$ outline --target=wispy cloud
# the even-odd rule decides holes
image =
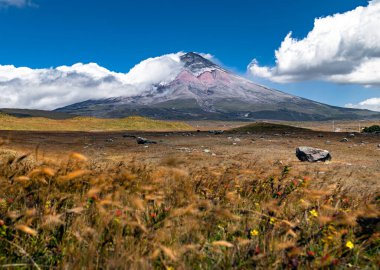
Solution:
[[[380,97],[378,98],[373,98],[367,99],[356,104],[354,104],[350,103],[345,105],[345,107],[352,108],[362,109],[366,109],[376,111],[380,111]]]
[[[30,6],[35,6],[32,2],[31,0],[0,0],[0,7],[7,7],[12,6],[20,8]]]
[[[144,91],[149,91],[158,85],[167,83],[173,80],[178,74],[183,66],[180,60],[180,56],[184,53],[170,54],[145,60],[135,66],[127,73],[119,73],[111,71],[94,63],[84,64],[80,63],[70,66],[62,66],[54,68],[44,69],[33,69],[25,67],[16,67],[11,65],[5,66],[0,66],[0,108],[26,108],[53,109],[89,99],[96,99],[123,96],[130,96],[138,94]]]
[[[309,80],[323,80],[337,83],[369,85],[380,85],[380,33],[379,29],[380,15],[380,0],[374,0],[369,2],[368,6],[362,7],[358,7],[351,11],[344,13],[316,19],[313,28],[304,39],[298,40],[292,36],[291,32],[286,36],[279,49],[275,51],[276,63],[275,67],[260,66],[257,60],[253,60],[248,68],[250,73],[255,76],[265,78],[277,82],[289,82]]]

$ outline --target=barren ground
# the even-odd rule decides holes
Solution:
[[[380,135],[368,135],[356,133],[354,137],[349,137],[347,133],[337,133],[314,131],[298,131],[290,129],[287,133],[267,132],[240,133],[216,135],[205,132],[162,132],[158,133],[138,132],[45,132],[1,131],[0,136],[6,144],[1,145],[1,149],[14,150],[31,154],[38,159],[45,158],[52,160],[58,160],[66,157],[73,152],[82,153],[95,162],[106,163],[110,161],[120,161],[129,162],[133,160],[155,164],[160,164],[168,159],[175,159],[181,168],[187,168],[203,166],[208,167],[222,167],[233,163],[238,165],[249,163],[256,167],[260,166],[263,171],[270,171],[275,166],[289,165],[294,170],[308,175],[317,180],[314,184],[323,186],[336,185],[340,186],[348,192],[368,194],[379,192],[380,188]],[[310,146],[329,150],[333,158],[331,162],[314,164],[299,162],[295,155],[296,146]],[[140,136],[157,141],[159,144],[146,146],[137,144],[134,138],[122,138],[125,133],[132,135]],[[226,125],[213,123],[207,127],[226,127]],[[349,142],[339,142],[344,137],[348,138]],[[238,124],[231,124],[234,128]],[[201,129],[206,130],[205,125]]]

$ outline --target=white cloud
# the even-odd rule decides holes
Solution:
[[[380,111],[380,98],[372,98],[368,99],[358,103],[359,104],[352,104],[350,103],[345,105],[345,107],[352,108],[362,109],[366,109],[376,111]]]
[[[144,91],[148,91],[152,85],[164,84],[169,82],[177,76],[183,66],[180,60],[180,56],[184,53],[176,53],[148,59],[143,61],[134,67],[127,73],[119,73],[111,71],[94,63],[84,64],[80,63],[70,66],[63,66],[47,69],[33,69],[25,67],[17,67],[10,65],[0,65],[0,108],[22,108],[53,109],[71,104],[77,102],[86,100],[122,96],[130,96],[138,94]]]
[[[13,6],[21,8],[22,7],[29,6],[33,6],[33,5],[32,1],[28,0],[0,0],[0,7],[4,7]]]
[[[308,80],[324,80],[339,83],[344,83],[370,85],[380,85],[380,0],[370,1],[367,7],[358,7],[351,11],[344,13],[316,19],[314,23],[314,27],[303,40],[294,39],[291,32],[286,36],[280,47],[275,53],[276,61],[276,65],[272,67],[260,66],[256,60],[252,61],[248,68],[250,72],[255,76],[265,78],[277,82],[290,82]]]

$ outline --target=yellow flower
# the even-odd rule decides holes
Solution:
[[[46,201],[45,206],[46,209],[49,209],[51,206],[51,201]]]
[[[354,248],[354,244],[350,241],[347,241],[346,243],[346,247],[350,249],[353,249]]]
[[[169,266],[165,269],[170,270],[174,270],[174,267],[170,266]]]
[[[259,235],[259,231],[255,229],[254,229],[250,231],[250,235],[253,236],[258,236]]]
[[[273,224],[271,225],[275,224],[276,220],[275,218],[270,218],[270,224]]]
[[[313,210],[309,211],[312,216],[317,217],[318,217],[318,213],[315,209],[311,209]]]
[[[5,199],[0,199],[0,209],[5,209],[7,207],[7,203]]]

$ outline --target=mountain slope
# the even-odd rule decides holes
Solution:
[[[233,120],[249,120],[262,119],[285,120],[314,120],[349,119],[380,118],[380,113],[363,110],[350,109],[331,106],[298,97],[258,85],[246,79],[236,75],[195,53],[188,53],[181,56],[182,68],[174,80],[166,84],[153,85],[137,96],[127,97],[119,97],[96,100],[90,100],[55,110],[57,111],[79,115],[114,118],[136,115],[151,117],[158,119],[182,119]]]

